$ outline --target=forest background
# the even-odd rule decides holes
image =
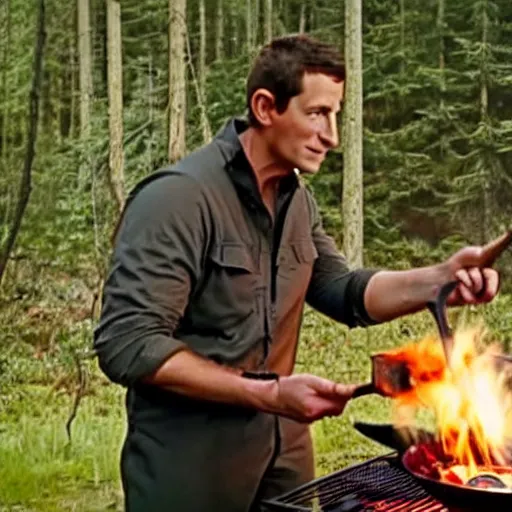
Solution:
[[[0,2],[0,405],[0,510],[102,510],[122,508],[118,471],[119,446],[124,432],[122,390],[108,383],[99,372],[91,350],[92,331],[97,320],[101,287],[108,266],[113,228],[127,193],[140,179],[208,141],[230,116],[245,114],[245,78],[255,51],[273,36],[302,31],[344,48],[349,31],[355,46],[361,45],[363,68],[354,80],[362,81],[362,121],[357,128],[363,135],[361,206],[360,222],[364,243],[358,251],[366,266],[401,269],[437,262],[464,244],[481,244],[509,228],[512,205],[512,3],[508,0],[366,0],[358,23],[361,1],[301,0],[81,0],[75,2],[4,0]],[[368,379],[368,353],[423,335],[433,325],[423,314],[364,330],[347,330],[307,310],[298,361],[298,368],[345,381]],[[371,456],[380,451],[353,433],[349,424],[352,417],[389,417],[389,407],[378,399],[366,398],[351,406],[343,418],[317,422],[314,429],[319,474]],[[307,180],[319,202],[327,229],[346,252],[352,249],[343,238],[346,206],[355,197],[346,194],[346,145],[331,153],[319,174]],[[454,323],[483,317],[493,338],[503,342],[508,351],[512,334],[512,261],[508,253],[499,261],[503,293],[491,306],[452,311]]]

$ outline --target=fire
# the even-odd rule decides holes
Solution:
[[[512,436],[512,396],[507,380],[509,373],[499,366],[492,355],[497,353],[496,345],[485,347],[482,342],[485,333],[482,328],[468,328],[455,332],[451,368],[447,367],[442,345],[437,338],[428,337],[419,342],[402,348],[397,351],[407,362],[411,377],[412,390],[397,397],[396,406],[398,417],[410,416],[411,408],[425,407],[433,411],[437,426],[437,431],[443,450],[456,464],[465,466],[466,480],[482,472],[482,468],[498,465],[507,465],[511,463],[510,443]]]

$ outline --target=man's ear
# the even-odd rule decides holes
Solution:
[[[275,99],[272,93],[266,89],[260,88],[254,92],[251,98],[251,110],[261,126],[269,126],[272,122],[272,116],[275,112]]]

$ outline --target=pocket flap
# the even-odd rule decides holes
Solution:
[[[222,243],[214,245],[210,257],[218,265],[224,267],[234,268],[247,271],[248,272],[255,272],[255,267],[251,255],[247,247],[243,244],[231,243]]]
[[[287,246],[281,247],[278,254],[278,265],[308,264],[313,262],[318,256],[317,250],[312,240],[306,239],[305,240],[293,241]]]

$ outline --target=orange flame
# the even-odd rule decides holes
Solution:
[[[428,337],[417,343],[406,346],[398,350],[408,362],[413,390],[399,396],[396,401],[397,415],[410,416],[411,408],[426,407],[434,412],[439,436],[444,452],[452,457],[455,464],[461,464],[467,467],[468,478],[476,475],[483,466],[510,464],[510,443],[512,436],[512,396],[507,380],[508,372],[498,366],[492,355],[498,352],[496,346],[484,347],[482,343],[484,332],[480,327],[457,331],[454,335],[454,348],[451,367],[447,369],[443,348],[437,337]]]

